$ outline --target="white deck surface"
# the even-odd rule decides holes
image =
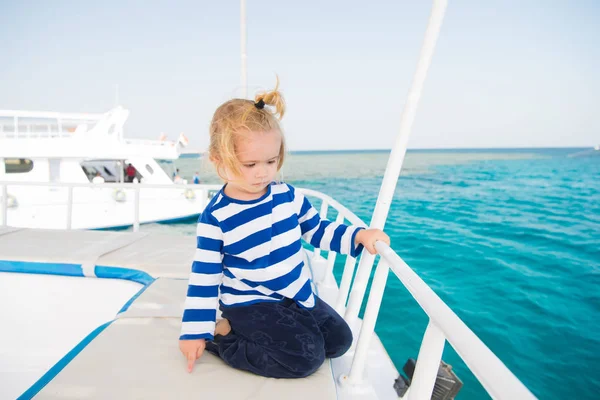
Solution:
[[[3,322],[0,331],[0,399],[15,399],[31,386],[50,368],[92,331],[102,324],[112,320],[124,303],[143,286],[133,282],[111,279],[88,279],[84,278],[14,273],[0,273],[0,317]]]
[[[0,388],[0,399],[13,398],[23,392],[63,355],[92,330],[109,320],[117,318],[93,340],[36,395],[35,399],[166,399],[207,398],[226,399],[336,399],[336,389],[329,361],[310,378],[294,380],[264,378],[230,368],[219,359],[207,353],[199,360],[192,374],[186,372],[185,361],[178,348],[178,337],[188,275],[194,252],[195,237],[87,231],[20,230],[0,228],[0,261],[83,264],[83,270],[93,274],[93,265],[129,268],[144,271],[156,279],[133,303],[127,312],[115,317],[119,309],[142,285],[121,280],[24,274],[0,273],[0,318],[9,329],[2,329],[0,344],[2,384]]]

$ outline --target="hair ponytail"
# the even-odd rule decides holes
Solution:
[[[282,95],[278,90],[279,86],[279,79],[277,75],[276,79],[277,79],[276,87],[272,91],[260,93],[255,96],[255,105],[261,104],[262,101],[266,105],[271,106],[275,108],[275,112],[271,113],[274,115],[280,120],[282,119],[285,113],[285,107],[286,109],[285,101]],[[262,109],[262,107],[258,107],[256,108]]]

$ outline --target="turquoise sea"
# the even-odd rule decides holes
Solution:
[[[433,150],[408,152],[385,230],[390,235],[394,249],[540,399],[600,399],[600,222],[600,159],[595,152],[582,149],[520,149],[516,150]],[[291,154],[286,162],[283,178],[292,184],[325,192],[339,201],[368,223],[375,204],[389,152],[312,152]],[[376,330],[397,367],[401,369],[408,357],[416,358],[427,321],[426,316],[394,275],[390,274]],[[457,399],[487,399],[486,393],[450,347],[446,346],[444,360],[452,365],[465,384]],[[178,163],[184,177],[190,179],[195,171],[200,171],[203,181],[217,183],[218,179],[202,160],[187,158]],[[141,229],[167,233],[193,235],[196,227],[191,223],[175,225],[145,225]],[[341,258],[335,268],[339,279],[343,265]]]

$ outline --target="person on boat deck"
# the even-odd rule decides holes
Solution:
[[[276,177],[284,162],[285,144],[279,122],[285,111],[285,104],[277,83],[276,90],[255,96],[255,100],[235,99],[225,102],[215,112],[210,127],[209,158],[225,183],[202,212],[197,227],[197,246],[189,280],[179,346],[187,361],[188,372],[192,371],[195,361],[201,357],[205,349],[218,356],[232,367],[268,377],[281,378],[303,378],[315,372],[327,357],[340,357],[352,344],[351,330],[341,316],[313,292],[311,274],[303,256],[301,238],[319,248],[357,257],[365,246],[371,254],[376,252],[374,245],[377,239],[389,244],[389,237],[380,230],[345,225],[322,219],[306,197],[289,184],[276,181]],[[222,319],[216,323],[217,306],[222,312]]]
[[[96,174],[92,180],[92,183],[98,184],[105,183],[105,179],[104,179],[99,171],[97,171]]]
[[[187,182],[179,175],[179,169],[177,169],[177,173],[174,178],[173,181],[173,182],[177,184],[182,184]]]
[[[193,184],[200,184],[200,182],[199,173],[197,172],[196,171],[193,177]]]
[[[127,181],[128,182],[132,183],[133,181],[136,176],[136,171],[135,167],[133,167],[131,163],[129,163],[126,169],[126,173]]]

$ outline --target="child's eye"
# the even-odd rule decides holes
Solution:
[[[251,168],[255,166],[255,163],[250,163],[252,164],[245,164],[244,166],[248,168]]]
[[[275,160],[270,160],[269,159],[268,164],[273,164],[277,161]]]

